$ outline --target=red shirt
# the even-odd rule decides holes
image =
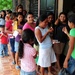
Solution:
[[[12,22],[13,24],[12,20],[8,20],[10,21],[6,21],[5,25],[7,29],[7,30],[12,31]]]
[[[8,44],[8,37],[7,33],[4,33],[4,36],[3,33],[0,33],[0,36],[2,36],[0,39],[1,39],[1,43],[4,44]]]

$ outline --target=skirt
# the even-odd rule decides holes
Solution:
[[[62,54],[65,44],[63,43],[55,43],[53,46],[53,48],[56,54]]]
[[[51,65],[51,63],[56,62],[56,58],[53,48],[51,47],[52,48],[44,49],[39,49],[39,56],[38,63],[37,64],[42,67],[50,67]]]

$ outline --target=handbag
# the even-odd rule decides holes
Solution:
[[[72,75],[70,74],[69,74],[65,68],[63,68],[59,71],[58,75]]]

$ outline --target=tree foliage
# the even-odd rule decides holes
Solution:
[[[0,10],[3,10],[12,9],[12,3],[13,5],[12,0],[0,0]]]

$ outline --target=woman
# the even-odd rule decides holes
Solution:
[[[69,34],[67,30],[65,26],[65,28],[63,28],[63,33],[64,31],[65,35],[66,33],[69,38],[69,47],[68,52],[65,59],[63,67],[66,68],[71,75],[75,75],[75,14],[71,15],[68,19],[68,24],[71,29]]]

